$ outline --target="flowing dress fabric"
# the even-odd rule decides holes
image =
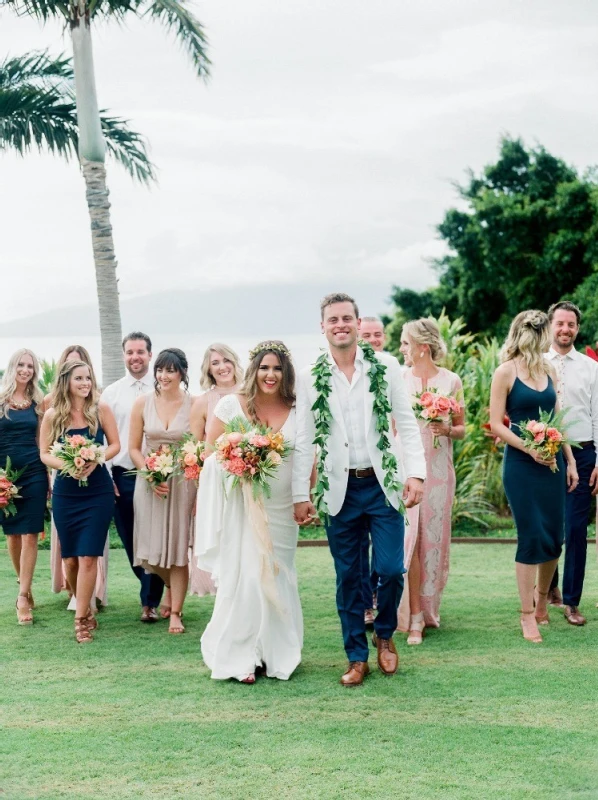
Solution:
[[[532,565],[560,558],[564,538],[566,487],[566,471],[562,450],[557,457],[558,472],[553,472],[548,468],[535,462],[528,454],[506,445],[503,464],[503,479],[505,491],[516,524],[518,543],[515,560],[520,563]],[[519,434],[518,424],[531,419],[538,419],[540,410],[547,412],[554,411],[557,397],[552,381],[548,376],[548,385],[544,391],[537,391],[529,387],[517,377],[508,396],[506,409],[514,432]]]
[[[14,535],[30,533],[41,533],[44,529],[44,517],[48,488],[47,470],[40,457],[37,441],[38,419],[34,402],[27,409],[8,409],[8,416],[0,417],[0,467],[5,469],[7,457],[10,457],[12,468],[16,470],[24,469],[23,473],[16,483],[20,490],[21,497],[14,499],[17,515],[7,517],[0,512],[0,523],[6,535]]]
[[[173,566],[188,566],[189,549],[193,520],[193,511],[197,490],[194,482],[185,480],[181,475],[169,480],[169,492],[166,499],[157,497],[146,480],[138,475],[136,479],[134,499],[134,566],[142,566],[148,573],[156,566],[167,569]],[[158,416],[155,400],[155,393],[151,392],[146,395],[144,410],[144,429],[146,453],[154,451],[161,445],[176,445],[189,430],[191,397],[185,393],[181,407],[167,430]]]
[[[53,513],[63,558],[88,556],[99,557],[103,555],[109,527],[114,512],[114,490],[111,478],[105,465],[95,468],[88,478],[87,486],[80,486],[77,479],[57,473],[53,489]],[[94,437],[88,427],[68,430],[68,434],[79,434],[94,439],[99,444],[104,445],[104,433],[100,425]]]
[[[200,567],[210,572],[218,588],[213,615],[201,639],[202,656],[214,679],[242,679],[255,672],[256,667],[265,664],[267,676],[287,680],[300,663],[303,640],[303,620],[297,585],[295,562],[298,528],[294,521],[291,485],[292,455],[281,464],[271,484],[271,498],[264,500],[275,559],[279,566],[275,579],[278,603],[274,604],[267,599],[262,580],[261,557],[255,534],[245,507],[241,487],[231,487],[232,477],[225,473],[213,454],[206,461],[201,475],[198,506],[202,512],[197,517],[197,533],[195,550]],[[225,423],[244,413],[235,394],[223,397],[217,406],[214,414]],[[295,436],[295,409],[292,409],[281,431],[292,446]]]
[[[197,563],[197,559],[194,552],[194,542],[193,540],[190,555],[190,594],[199,596],[216,595],[216,587],[211,575],[208,571],[200,569]],[[205,430],[207,430],[212,420],[216,406],[222,397],[214,387],[207,392],[207,409]],[[198,506],[197,514],[203,513]]]
[[[453,461],[453,441],[445,436],[439,437],[439,448],[434,448],[433,435],[428,425],[419,421],[425,453],[427,472],[421,504],[407,510],[408,524],[405,529],[405,566],[408,570],[414,552],[417,547],[421,569],[420,600],[426,627],[439,627],[441,598],[448,579],[451,536],[451,515],[456,483]],[[453,396],[462,404],[463,392],[461,380],[456,374],[441,367],[436,375],[427,380],[426,389],[437,389],[440,393]],[[405,369],[403,374],[408,392],[411,397],[423,390],[422,379],[413,376],[411,369]],[[408,612],[409,600],[408,591],[404,591],[399,613],[401,630],[405,628],[405,617]]]

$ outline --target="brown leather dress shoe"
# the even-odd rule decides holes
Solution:
[[[355,661],[349,663],[347,671],[343,675],[340,680],[341,685],[348,687],[358,686],[362,685],[365,677],[370,671],[368,662]]]
[[[556,587],[549,591],[547,601],[549,605],[556,607],[563,607],[563,600],[562,595],[559,588]]]
[[[582,626],[586,624],[586,618],[582,616],[579,612],[577,607],[564,605],[564,615],[568,622],[573,625],[578,626]]]
[[[396,673],[399,665],[399,658],[394,643],[392,639],[379,639],[374,632],[372,639],[372,643],[377,649],[377,659],[380,670],[387,675],[392,675]]]

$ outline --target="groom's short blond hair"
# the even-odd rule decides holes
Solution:
[[[353,306],[356,318],[359,319],[359,314],[358,307],[354,298],[344,293],[332,293],[325,296],[320,302],[321,315],[322,321],[324,317],[325,308],[335,303],[350,302]]]

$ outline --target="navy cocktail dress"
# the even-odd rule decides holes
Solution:
[[[44,518],[48,489],[48,475],[46,466],[42,463],[37,439],[38,423],[39,418],[33,402],[27,409],[8,409],[8,415],[4,414],[0,419],[0,467],[5,469],[7,457],[11,460],[12,468],[16,470],[25,469],[21,477],[16,481],[21,497],[14,500],[17,511],[17,515],[7,517],[0,512],[0,522],[6,535],[33,533],[41,533],[44,529]]]
[[[107,534],[114,510],[115,497],[112,480],[105,465],[95,468],[89,477],[87,486],[79,486],[77,479],[57,474],[53,489],[53,514],[61,549],[62,558],[103,555]],[[79,429],[71,429],[66,433],[70,435],[79,434],[90,438],[89,427]],[[104,444],[104,433],[100,425],[94,438],[100,444]]]
[[[550,468],[535,462],[528,454],[506,445],[503,466],[503,479],[505,491],[516,525],[518,543],[515,561],[520,563],[533,565],[560,558],[564,537],[566,485],[566,468],[562,451],[557,456],[558,472],[552,472]],[[531,419],[539,420],[539,411],[549,412],[554,410],[557,397],[552,381],[549,376],[546,390],[538,391],[530,388],[517,377],[508,396],[506,409],[510,419],[513,432],[520,435],[518,425]]]

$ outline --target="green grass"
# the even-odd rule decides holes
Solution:
[[[443,628],[430,632],[421,648],[408,648],[400,640],[401,666],[398,676],[386,678],[375,669],[363,688],[347,690],[337,684],[345,664],[334,600],[334,580],[330,553],[324,548],[301,548],[297,558],[306,629],[303,665],[288,683],[262,679],[253,687],[211,680],[199,657],[199,638],[211,614],[212,598],[189,598],[185,615],[188,633],[181,637],[167,636],[165,622],[146,627],[137,622],[136,585],[121,550],[111,553],[109,605],[100,615],[100,627],[93,645],[77,646],[72,635],[73,613],[65,611],[67,597],[50,594],[49,553],[41,552],[35,586],[38,606],[33,627],[17,627],[14,604],[17,587],[6,550],[0,550],[0,652],[2,656],[0,797],[15,800],[166,798],[252,798],[377,798],[485,800],[598,799],[598,608],[598,571],[593,554],[589,557],[584,608],[590,623],[581,629],[570,627],[555,609],[543,645],[526,644],[519,634],[512,545],[456,545],[452,549],[452,570],[443,606]]]

